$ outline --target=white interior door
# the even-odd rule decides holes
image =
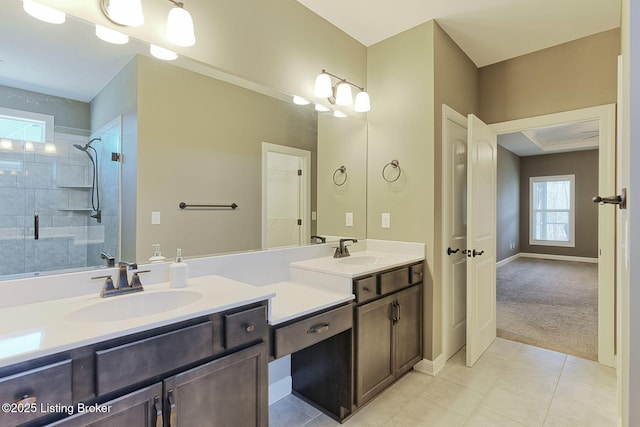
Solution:
[[[471,367],[496,338],[496,216],[497,135],[493,130],[471,113],[468,117],[467,171],[467,258],[466,265],[467,277],[466,365]]]
[[[443,309],[443,352],[446,361],[465,345],[466,337],[466,320],[467,316],[466,307],[467,301],[466,278],[467,216],[466,210],[467,198],[467,118],[443,104],[442,168],[443,172],[442,210],[442,243],[445,253],[442,257]]]

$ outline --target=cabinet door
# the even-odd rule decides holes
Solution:
[[[49,425],[59,427],[82,427],[86,426],[97,427],[143,427],[162,426],[162,411],[161,407],[162,389],[161,382],[107,402],[97,406],[89,405],[81,412],[57,422]]]
[[[355,308],[356,324],[356,403],[358,407],[373,397],[394,381],[394,363],[392,350],[394,338],[394,330],[392,321],[394,296],[390,296]]]
[[[259,344],[202,365],[164,380],[165,398],[165,424],[171,427],[180,426],[250,427],[255,426],[266,427],[268,423],[268,389],[267,366],[268,360],[267,343]]]
[[[395,326],[396,330],[395,343],[395,365],[396,375],[399,376],[412,368],[422,357],[422,286],[415,286],[398,293],[396,297],[396,312],[397,321]]]

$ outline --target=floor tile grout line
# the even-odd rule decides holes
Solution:
[[[564,369],[567,362],[568,355],[566,354],[559,374],[553,391],[551,397],[551,399],[547,408],[544,419],[543,420],[543,425],[547,420],[551,407],[553,404],[556,396],[555,395],[559,385],[560,380],[561,380]]]

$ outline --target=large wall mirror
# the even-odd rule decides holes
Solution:
[[[153,244],[159,244],[166,258],[173,258],[177,247],[188,257],[315,243],[312,235],[366,238],[366,121],[352,117],[338,118],[306,106],[294,105],[288,95],[225,75],[215,68],[183,58],[168,63],[148,56],[148,45],[131,39],[127,45],[111,45],[96,38],[94,25],[69,17],[62,26],[43,23],[23,13],[21,0],[3,3],[0,19],[0,38],[14,41],[3,50],[0,66],[0,274],[3,279],[106,266],[100,255],[107,252],[117,258],[144,263],[153,255]]]

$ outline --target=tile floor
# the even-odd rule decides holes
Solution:
[[[509,426],[616,427],[617,409],[615,371],[594,362],[531,346],[498,338],[472,369],[464,365],[464,349],[449,360],[444,370],[436,378],[412,371],[372,401],[343,425],[350,427],[406,427],[423,426],[440,427],[471,426],[476,427]],[[270,427],[327,427],[341,425],[310,406],[291,395],[270,406]]]

